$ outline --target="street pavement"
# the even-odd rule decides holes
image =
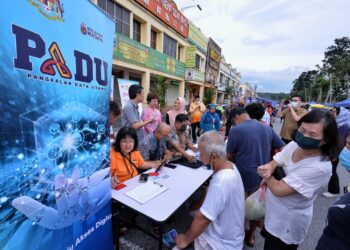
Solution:
[[[331,204],[335,202],[336,198],[325,198],[320,195],[316,200],[314,204],[314,211],[312,223],[308,231],[307,236],[303,243],[299,246],[298,250],[311,250],[315,248],[325,226],[327,211]],[[137,250],[146,249],[152,250],[157,249],[157,242],[152,238],[140,232],[139,230],[131,228],[125,235],[121,237],[121,249],[133,249]],[[165,232],[166,232],[174,228],[180,233],[185,232],[190,225],[192,219],[189,215],[188,209],[183,205],[175,214],[170,223],[165,225]],[[340,182],[341,193],[344,186],[350,182],[350,174],[340,166],[339,166],[337,170],[339,176]],[[264,241],[260,234],[260,228],[255,232],[256,242],[255,247],[251,248],[246,246],[242,249],[249,250],[262,250]],[[278,118],[273,124],[274,130],[278,135],[281,128],[281,124]],[[153,230],[148,221],[143,218],[137,218],[139,223],[147,226],[149,230]],[[186,249],[193,249],[192,246]],[[163,249],[172,249],[164,247]],[[327,191],[325,187],[325,191]]]

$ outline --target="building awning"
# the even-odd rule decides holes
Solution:
[[[200,82],[192,81],[185,81],[186,84],[196,85],[203,86],[204,84]]]
[[[204,86],[208,88],[211,88],[216,89],[216,88],[215,84],[209,83],[204,83]]]

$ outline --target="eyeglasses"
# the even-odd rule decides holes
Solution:
[[[133,140],[121,140],[120,143],[123,144],[133,144],[136,142]]]

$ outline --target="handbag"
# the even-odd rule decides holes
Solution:
[[[284,171],[283,167],[277,166],[274,171],[272,175],[273,175],[273,176],[276,180],[280,180],[284,178],[285,177],[286,177],[285,171]]]

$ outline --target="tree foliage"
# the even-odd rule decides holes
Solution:
[[[290,99],[290,95],[285,93],[276,93],[262,92],[258,92],[257,94],[259,97],[278,101],[281,100],[283,100]]]
[[[205,88],[204,92],[203,101],[205,105],[211,104],[213,102],[214,98],[214,89],[212,88]]]
[[[316,70],[312,70],[301,73],[298,78],[293,81],[293,87],[290,95],[299,95],[306,101],[328,102],[339,101],[344,99],[350,96],[350,40],[348,37],[336,38],[333,45],[327,48],[324,54],[324,58],[322,61],[322,65],[316,65]]]
[[[162,76],[158,75],[160,76],[157,76],[155,83],[150,85],[150,92],[156,94],[158,97],[159,104],[161,108],[165,107],[166,102],[165,95],[166,97],[166,92],[169,84],[166,77]]]

